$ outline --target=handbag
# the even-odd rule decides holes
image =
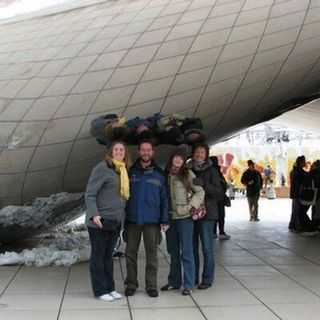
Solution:
[[[207,213],[206,208],[204,204],[203,204],[198,208],[196,208],[192,207],[191,210],[191,216],[194,221],[200,220],[204,218],[205,217]]]
[[[300,191],[299,198],[300,203],[303,205],[308,206],[312,206],[316,204],[317,196],[318,189],[314,187],[314,182],[312,179],[312,186],[310,187],[305,187],[303,186]]]
[[[100,230],[106,231],[113,232],[120,232],[121,228],[121,222],[119,220],[111,219],[101,218],[101,220],[100,220],[103,226],[104,227]],[[92,218],[89,220],[93,220],[93,218]]]
[[[121,222],[119,220],[115,220],[103,218],[101,220],[103,226],[103,230],[105,231],[116,232],[120,232],[121,226]]]

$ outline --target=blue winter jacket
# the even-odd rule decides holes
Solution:
[[[153,163],[149,168],[143,168],[140,164],[139,159],[132,167],[129,172],[130,182],[130,198],[127,203],[126,212],[126,217],[127,223],[132,223],[141,225],[146,224],[168,224],[169,220],[168,215],[168,201],[166,181],[163,171]]]

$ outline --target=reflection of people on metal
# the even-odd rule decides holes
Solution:
[[[151,141],[155,145],[167,144],[170,145],[179,145],[184,144],[191,145],[205,141],[206,137],[203,131],[203,126],[201,120],[198,118],[189,118],[179,114],[165,115],[157,113],[149,117],[144,118],[140,117],[136,117],[131,119],[127,119],[114,114],[109,114],[103,115],[95,119],[91,123],[91,127],[90,131],[93,137],[95,137],[98,143],[105,145],[110,145],[111,142],[117,140],[125,141],[129,145],[138,145],[140,141],[147,140]]]

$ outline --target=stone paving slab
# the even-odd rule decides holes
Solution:
[[[227,229],[233,238],[229,241],[217,241],[215,250],[217,261],[215,286],[205,291],[194,290],[191,297],[183,297],[179,291],[160,294],[158,299],[150,299],[143,290],[145,257],[142,252],[139,257],[139,278],[141,286],[135,296],[111,303],[99,301],[92,297],[88,271],[88,263],[81,263],[70,268],[56,267],[43,268],[27,267],[0,267],[0,319],[21,320],[36,320],[40,319],[53,320],[111,319],[124,320],[160,320],[164,319],[185,320],[227,320],[231,319],[264,320],[282,319],[286,320],[305,319],[312,320],[319,319],[320,309],[320,236],[307,238],[288,232],[287,227],[290,211],[290,202],[286,200],[261,201],[261,223],[249,223],[246,200],[237,200],[227,211]],[[168,259],[164,241],[159,250],[160,261],[159,276],[159,286],[165,284],[168,271]],[[116,288],[123,293],[124,289],[125,263],[124,259],[116,259],[115,264]],[[277,210],[281,209],[281,215]]]

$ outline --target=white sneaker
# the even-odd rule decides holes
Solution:
[[[111,302],[115,300],[115,298],[110,294],[105,294],[97,298],[99,299],[107,302]]]
[[[117,299],[122,299],[122,295],[119,293],[115,291],[111,292],[110,294],[114,299],[119,300]]]

